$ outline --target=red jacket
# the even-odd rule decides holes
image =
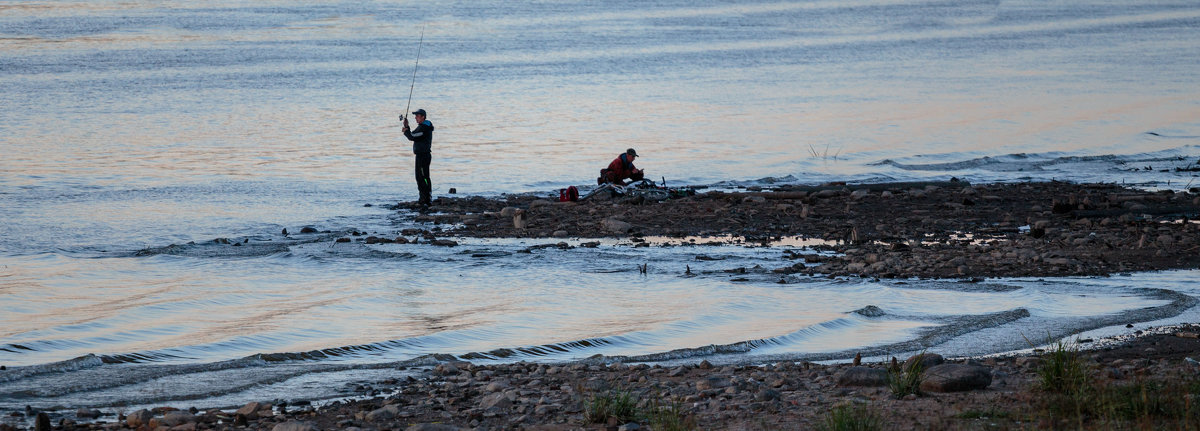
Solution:
[[[602,169],[600,178],[598,178],[598,184],[611,183],[621,185],[626,185],[625,179],[639,180],[644,176],[641,170],[634,167],[633,163],[628,161],[627,154],[621,154],[614,159],[606,169]]]

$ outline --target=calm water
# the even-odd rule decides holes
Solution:
[[[674,183],[730,187],[773,184],[963,178],[975,182],[1049,180],[1124,182],[1148,188],[1183,189],[1200,185],[1189,169],[1200,161],[1200,6],[1192,2],[877,2],[471,2],[430,4],[406,2],[0,2],[0,366],[0,410],[57,405],[102,407],[172,403],[217,408],[256,399],[337,397],[344,383],[396,375],[395,366],[425,363],[424,354],[451,354],[479,361],[563,361],[603,354],[633,361],[755,362],[784,359],[833,360],[861,351],[878,356],[931,349],[952,355],[987,354],[1029,347],[1025,339],[1127,331],[1124,325],[1197,321],[1198,271],[1124,275],[1101,279],[1028,279],[938,283],[784,278],[769,273],[787,247],[637,247],[609,239],[599,248],[521,250],[540,241],[463,240],[461,246],[333,244],[333,234],[281,236],[307,226],[393,235],[410,225],[383,205],[415,198],[410,152],[396,118],[405,108],[421,39],[412,108],[425,108],[436,127],[432,181],[437,194],[549,193],[567,185],[587,185],[617,152],[635,146],[650,177]],[[237,247],[211,242],[217,237],[245,243]]]

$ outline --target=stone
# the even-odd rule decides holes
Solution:
[[[922,391],[935,392],[958,392],[985,389],[992,383],[992,374],[987,367],[973,365],[944,363],[925,370],[920,387]]]
[[[606,218],[601,223],[603,228],[607,231],[613,233],[625,233],[632,229],[632,224],[613,218]]]
[[[776,401],[781,398],[781,392],[771,389],[762,389],[755,394],[755,400],[761,402]]]
[[[911,370],[919,362],[920,369],[925,370],[937,365],[943,364],[945,361],[941,355],[934,353],[924,353],[915,355],[906,360],[903,366],[903,370]]]
[[[460,373],[460,369],[455,363],[449,362],[445,362],[437,365],[434,369],[435,373],[443,375],[452,375]]]
[[[483,410],[487,410],[493,408],[504,410],[512,406],[512,401],[503,393],[498,392],[483,396],[478,407]]]
[[[702,379],[696,382],[695,385],[696,389],[701,391],[705,390],[726,388],[732,386],[732,382],[726,378],[714,376]]]
[[[82,419],[90,419],[99,417],[103,414],[99,410],[83,408],[78,408],[75,414],[77,418]]]
[[[510,384],[506,381],[495,381],[488,384],[484,389],[488,392],[497,392],[502,391],[509,388]]]
[[[35,421],[35,425],[34,427],[35,431],[48,431],[52,430],[49,415],[44,412],[38,412]]]
[[[135,428],[135,429],[148,424],[153,415],[149,410],[143,409],[131,413],[126,416],[126,424],[131,428]]]
[[[376,422],[390,420],[400,415],[399,406],[393,404],[391,405],[387,405],[372,411],[365,415],[364,420],[371,422]]]
[[[163,423],[169,427],[173,427],[189,423],[194,423],[197,419],[194,415],[186,411],[172,411],[164,414],[163,419]]]
[[[272,431],[317,431],[320,429],[311,423],[300,421],[289,421],[284,423],[276,424],[272,429]]]
[[[882,369],[878,369],[862,366],[855,366],[847,369],[837,376],[837,386],[883,386],[887,384],[888,375],[886,371]]]
[[[263,404],[258,402],[250,402],[245,405],[237,410],[234,414],[239,414],[247,416],[248,419],[257,419],[257,412],[262,409]]]

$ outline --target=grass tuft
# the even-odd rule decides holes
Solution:
[[[1077,344],[1064,342],[1060,340],[1046,353],[1042,357],[1038,372],[1041,390],[1051,393],[1072,395],[1084,389],[1088,382],[1087,372]]]
[[[622,424],[636,420],[638,416],[638,411],[635,399],[631,393],[623,391],[609,391],[602,394],[592,396],[585,404],[584,418],[590,423],[605,423],[612,417]]]
[[[872,431],[881,429],[881,425],[882,421],[878,414],[863,406],[854,406],[842,404],[832,409],[820,425],[818,429],[822,431]]]
[[[647,420],[651,430],[658,431],[690,431],[698,428],[694,418],[688,414],[678,401],[674,401],[664,404],[656,400],[649,406],[647,414]]]
[[[922,360],[917,360],[908,366],[897,366],[889,367],[888,371],[887,386],[895,397],[902,398],[908,395],[922,395],[920,388],[922,382],[924,369]],[[921,355],[925,355],[923,351]]]

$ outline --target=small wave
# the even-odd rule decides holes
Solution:
[[[1045,171],[1052,167],[1060,165],[1098,164],[1106,164],[1116,168],[1129,163],[1140,163],[1158,161],[1172,161],[1189,162],[1194,161],[1195,156],[1186,156],[1182,154],[1194,154],[1196,149],[1193,145],[1152,153],[1122,155],[1109,154],[1101,155],[1066,155],[1056,152],[1037,154],[1015,153],[1002,156],[989,156],[939,163],[905,163],[892,159],[886,159],[866,164],[870,166],[888,166],[907,171],[934,171],[938,172],[972,170],[981,170],[995,172],[1032,172]],[[1192,136],[1169,136],[1173,138],[1196,138]],[[1162,137],[1166,136],[1150,132],[1151,135]]]
[[[1173,139],[1200,139],[1200,136],[1192,135],[1176,135],[1164,133],[1160,133],[1151,131],[1145,134],[1149,135],[1162,138]]]
[[[97,367],[101,366],[105,363],[101,357],[93,354],[67,360],[45,364],[29,366],[10,367],[5,371],[0,373],[0,382],[8,382],[40,375],[55,373],[61,373]]]
[[[818,353],[809,353],[799,352],[786,355],[789,360],[806,360],[813,361],[838,359],[850,357],[859,352],[865,356],[920,350],[967,333],[1000,325],[1031,316],[1029,311],[1023,308],[989,314],[951,318],[946,324],[924,330],[916,337],[910,340],[880,346],[857,348],[852,351],[845,351]],[[674,350],[667,352],[645,355],[598,357],[589,358],[586,362],[659,362],[692,358],[722,354],[744,354],[749,353],[756,348],[768,345],[789,345],[813,332],[823,329],[834,329],[841,326],[855,324],[853,319],[845,318],[822,323],[816,327],[806,328],[783,336],[745,341],[729,344]]]
[[[750,180],[736,180],[722,181],[708,185],[707,187],[717,188],[734,187],[768,186],[786,184],[795,184],[801,181],[793,175],[787,175],[780,177],[766,177]]]
[[[460,355],[459,358],[469,360],[484,359],[488,360],[509,359],[520,357],[541,357],[565,353],[569,353],[584,349],[616,344],[615,341],[602,338],[587,339],[563,343],[548,344],[537,346],[523,347],[512,349],[498,349],[487,352],[476,352]]]
[[[972,169],[979,169],[1002,172],[1013,172],[1041,170],[1045,162],[1039,161],[1029,161],[1026,154],[1012,154],[1004,157],[994,157],[988,156],[955,162],[920,164],[911,164],[901,163],[891,159],[885,159],[881,161],[867,164],[871,166],[891,166],[902,170],[919,171],[958,171]]]

